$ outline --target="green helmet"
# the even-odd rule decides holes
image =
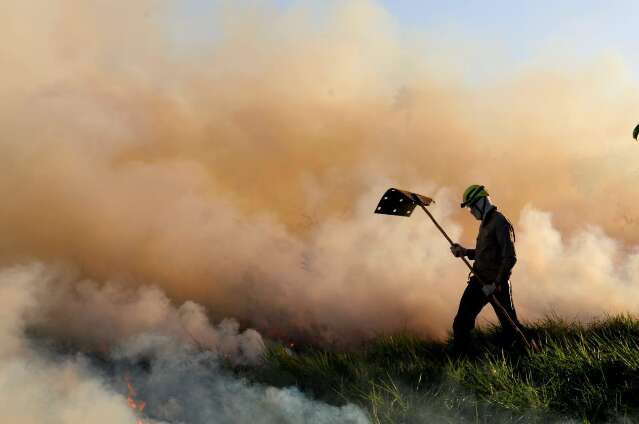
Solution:
[[[483,197],[487,197],[489,194],[484,188],[484,186],[478,185],[471,185],[464,191],[463,195],[462,202],[460,206],[463,208],[471,205],[477,200]]]

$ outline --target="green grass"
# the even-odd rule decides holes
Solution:
[[[639,414],[639,320],[629,316],[615,316],[598,321],[586,326],[572,324],[553,318],[528,326],[528,334],[540,344],[540,351],[504,350],[499,346],[499,328],[489,328],[475,333],[475,350],[465,357],[452,355],[449,343],[423,340],[409,334],[384,336],[349,351],[323,350],[309,347],[295,353],[279,345],[268,350],[264,365],[248,372],[248,377],[254,381],[280,386],[296,385],[308,395],[336,405],[352,402],[366,409],[374,423],[445,422],[487,423],[492,422],[575,422],[592,423],[615,422],[635,422]]]

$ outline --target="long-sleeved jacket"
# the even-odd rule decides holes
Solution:
[[[517,259],[514,245],[515,239],[513,227],[503,214],[493,208],[482,221],[480,227],[475,249],[467,249],[467,255],[469,259],[474,260],[473,273],[486,283],[496,282],[498,285],[507,283]]]

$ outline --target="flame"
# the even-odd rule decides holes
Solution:
[[[127,395],[127,402],[129,407],[137,413],[143,413],[146,406],[146,402],[142,400],[136,400],[137,391],[132,384],[131,380],[129,375],[125,375],[124,379],[127,385],[128,394]],[[137,418],[136,424],[144,424],[143,420]]]

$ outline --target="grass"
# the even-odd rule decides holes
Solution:
[[[409,334],[398,334],[381,337],[349,351],[326,350],[309,348],[294,352],[282,346],[273,347],[267,353],[264,365],[248,372],[248,377],[254,381],[280,386],[295,385],[312,397],[337,405],[352,402],[366,409],[374,423],[449,422],[487,423],[492,422],[578,422],[582,423],[635,422],[639,414],[639,320],[630,316],[613,316],[585,326],[550,318],[527,327],[528,334],[539,342],[541,349],[537,352],[501,349],[499,341],[500,329],[493,327],[475,333],[474,351],[463,357],[453,356],[449,343],[423,340]]]

